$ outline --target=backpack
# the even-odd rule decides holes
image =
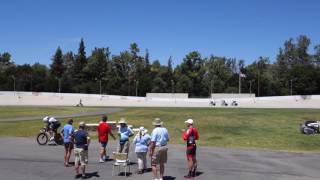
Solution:
[[[195,138],[194,128],[191,128],[191,135],[188,137],[187,142],[187,146],[195,146],[196,145]]]

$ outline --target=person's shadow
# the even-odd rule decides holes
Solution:
[[[169,176],[165,176],[164,175],[163,180],[175,180],[177,178],[175,177]]]
[[[100,177],[100,176],[97,171],[96,172],[88,173],[86,173],[87,180],[88,179],[94,177],[98,177],[96,178]]]

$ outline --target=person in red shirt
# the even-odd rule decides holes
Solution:
[[[99,124],[97,128],[98,136],[99,143],[101,144],[100,154],[100,158],[99,162],[102,163],[106,161],[108,159],[106,153],[106,147],[108,143],[108,137],[109,133],[115,140],[115,136],[112,134],[112,130],[110,126],[108,125],[107,120],[108,119],[106,115],[104,115],[103,117],[102,115],[102,120]]]
[[[183,177],[188,178],[192,178],[196,176],[197,163],[196,154],[196,148],[197,150],[196,144],[196,140],[200,139],[199,138],[199,134],[196,128],[193,127],[193,123],[194,123],[192,119],[188,119],[185,123],[188,129],[187,130],[183,130],[183,140],[186,141],[187,145],[186,155],[187,157],[189,174]]]

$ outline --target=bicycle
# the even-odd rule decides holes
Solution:
[[[36,139],[38,144],[41,145],[45,145],[50,141],[48,140],[52,139],[52,135],[50,134],[53,134],[52,129],[45,127],[44,127],[40,129],[40,134],[39,132]],[[63,144],[63,140],[62,136],[58,133],[55,133],[55,137],[54,135],[53,141],[58,145],[62,145]]]

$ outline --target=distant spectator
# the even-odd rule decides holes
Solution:
[[[183,130],[183,140],[186,141],[187,147],[186,153],[188,164],[188,169],[189,171],[187,175],[183,177],[188,178],[194,178],[196,175],[197,164],[196,153],[197,148],[196,144],[196,140],[200,139],[199,138],[199,135],[197,129],[193,127],[193,125],[194,121],[192,119],[188,119],[185,123],[188,129],[187,130]]]
[[[73,119],[69,119],[67,124],[65,125],[61,131],[61,134],[63,138],[65,150],[64,157],[64,164],[67,168],[69,166],[70,158],[73,148],[73,137],[74,129],[72,125],[73,123]]]
[[[120,126],[118,132],[120,139],[119,137],[119,141],[118,152],[121,153],[129,153],[130,142],[129,141],[129,137],[133,136],[133,131],[127,125],[127,123],[125,119],[123,118],[121,118],[119,122]]]
[[[167,129],[164,127],[162,127],[163,122],[159,119],[161,118],[156,118],[153,123],[155,127],[151,135],[150,155],[151,159],[151,163],[153,174],[155,179],[159,180],[163,180],[163,178],[165,167],[164,165],[167,161],[167,150],[168,152],[167,144],[169,140],[169,135]],[[157,165],[161,166],[160,167],[160,171],[158,174],[158,170]]]
[[[98,136],[98,140],[101,146],[100,149],[100,158],[99,162],[101,163],[105,162],[108,158],[106,151],[106,147],[108,143],[108,137],[109,133],[110,135],[114,140],[115,138],[116,137],[112,134],[112,130],[111,127],[108,125],[107,120],[108,118],[105,114],[103,117],[102,115],[102,120],[99,124],[97,128]]]
[[[147,134],[147,130],[143,127],[139,127],[139,132],[135,137],[133,141],[133,144],[135,144],[135,150],[138,160],[138,174],[142,174],[147,168],[147,158],[146,158],[148,150],[148,147],[150,143],[151,138],[149,134]]]
[[[86,166],[88,162],[88,147],[90,143],[90,138],[86,130],[85,129],[85,124],[84,122],[80,122],[79,125],[79,130],[75,132],[74,136],[75,144],[74,155],[75,153],[75,168],[76,174],[75,179],[80,178],[80,177],[84,179],[88,177],[86,176],[85,172]],[[81,169],[81,173],[80,175],[79,169]]]

